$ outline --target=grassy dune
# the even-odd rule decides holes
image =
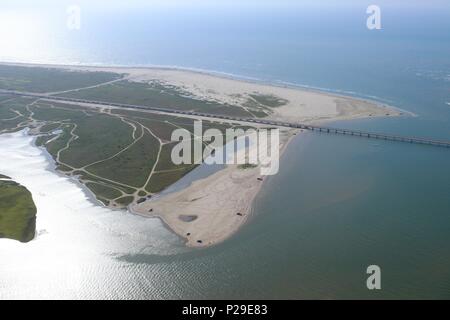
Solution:
[[[160,84],[148,84],[125,81],[121,81],[115,83],[99,87],[60,94],[60,96],[118,103],[123,103],[147,106],[155,106],[173,109],[184,110],[188,110],[235,116],[248,117],[252,115],[243,109],[237,106],[195,99],[184,94],[171,87],[167,87]]]
[[[73,72],[61,69],[28,67],[24,66],[18,66],[0,65],[0,89],[1,89],[36,92],[40,93],[61,91],[90,86],[118,79],[122,76],[114,73],[100,72]]]
[[[256,94],[250,94],[250,97],[255,101],[264,107],[274,108],[282,106],[288,103],[288,101],[272,95]]]

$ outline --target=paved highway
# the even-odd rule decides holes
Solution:
[[[402,136],[379,133],[366,132],[362,131],[346,129],[341,129],[323,126],[317,126],[306,124],[279,121],[257,118],[245,118],[191,111],[178,110],[169,108],[149,106],[143,106],[119,103],[62,97],[45,94],[17,91],[7,90],[0,89],[0,93],[4,94],[43,99],[55,101],[82,103],[100,106],[109,106],[121,108],[134,109],[167,113],[177,115],[199,116],[214,119],[222,119],[241,122],[261,124],[280,127],[296,128],[301,129],[329,134],[347,135],[372,139],[394,141],[406,143],[428,145],[440,147],[450,148],[450,141],[445,141],[407,136]]]

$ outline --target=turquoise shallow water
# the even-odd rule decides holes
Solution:
[[[101,242],[100,258],[82,264],[77,297],[190,298],[450,298],[450,189],[449,150],[431,147],[306,133],[295,138],[283,157],[280,172],[265,185],[255,204],[255,217],[236,236],[222,244],[206,250],[186,250],[178,243],[164,247],[152,237],[133,242],[133,249],[123,245],[118,249]],[[58,14],[64,7],[53,6],[45,12],[37,7],[38,16],[49,18],[40,35],[46,44],[33,51],[25,45],[17,55],[7,48],[0,49],[0,60],[13,60],[64,63],[139,65],[170,65],[211,70],[280,83],[291,83],[376,99],[413,112],[419,116],[339,122],[332,125],[366,130],[450,140],[450,8],[447,2],[435,1],[393,5],[381,0],[384,30],[371,32],[365,28],[365,3],[361,0],[352,6],[275,8],[185,8],[181,10],[163,8],[111,9],[106,12],[92,7],[83,7],[83,25],[79,33],[56,27],[65,20]],[[366,266],[378,264],[382,271],[382,291],[368,291],[365,286]],[[28,296],[27,288],[1,287],[5,296]],[[147,233],[155,232],[150,226]],[[62,295],[57,289],[55,296]]]

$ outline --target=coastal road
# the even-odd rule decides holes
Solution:
[[[414,144],[419,144],[440,147],[450,148],[450,141],[446,141],[408,136],[401,136],[388,134],[368,132],[356,130],[335,128],[323,126],[318,126],[307,124],[288,122],[257,118],[245,118],[191,111],[178,110],[169,108],[149,106],[144,106],[110,102],[63,97],[46,94],[0,89],[0,94],[4,94],[24,97],[28,97],[69,103],[88,104],[95,107],[108,107],[143,110],[149,112],[159,112],[182,116],[191,116],[240,122],[252,124],[258,124],[278,127],[293,128],[307,130],[314,132],[319,132],[327,134],[344,135],[373,139],[400,142]]]

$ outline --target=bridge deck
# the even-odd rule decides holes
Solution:
[[[444,141],[406,136],[402,136],[378,133],[367,132],[355,130],[335,128],[320,126],[309,125],[298,123],[284,122],[264,119],[252,118],[243,118],[228,116],[211,114],[199,112],[178,110],[160,107],[142,106],[91,100],[61,97],[44,94],[5,90],[0,89],[0,93],[21,96],[60,101],[83,103],[87,103],[93,105],[108,106],[159,112],[197,116],[218,119],[223,119],[235,121],[253,123],[270,125],[280,127],[298,128],[306,130],[331,134],[347,135],[372,139],[394,141],[406,143],[428,145],[440,147],[450,148],[450,141]]]

